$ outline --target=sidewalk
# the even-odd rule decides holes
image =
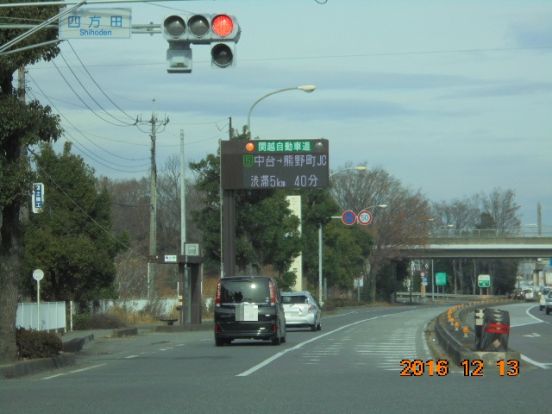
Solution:
[[[177,324],[169,326],[165,323],[148,324],[116,329],[102,329],[80,330],[72,331],[60,334],[63,343],[62,352],[58,355],[54,357],[16,361],[10,364],[0,365],[0,381],[4,378],[15,378],[27,375],[32,375],[44,371],[60,368],[67,366],[74,365],[77,359],[77,354],[93,341],[101,339],[118,338],[129,336],[134,336],[151,332],[162,332],[166,333],[177,332],[187,332],[201,330],[213,330],[213,320],[206,319],[200,324],[184,326]]]

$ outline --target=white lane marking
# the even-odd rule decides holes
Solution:
[[[542,369],[549,369],[550,366],[552,366],[552,363],[541,363],[534,360],[530,358],[523,354],[521,354],[521,359],[525,361]]]
[[[541,337],[541,335],[537,333],[532,333],[530,334],[526,334],[522,336],[532,338],[538,337]]]
[[[44,380],[47,380],[65,375],[83,372],[106,365],[106,363],[102,363],[104,364],[99,364],[79,369],[70,371],[65,373],[56,374],[51,376],[41,378]]]
[[[87,367],[84,368],[71,371],[69,372],[72,373],[78,373],[86,371],[100,367],[106,365],[106,363],[101,363],[103,364],[99,364]]]
[[[130,356],[126,356],[125,359],[131,359],[139,357],[139,355],[128,355]]]
[[[346,316],[351,314],[355,314],[359,312],[355,311],[352,311],[350,312],[341,314],[325,316],[321,319],[323,320],[338,317]]]
[[[47,380],[58,377],[65,375],[65,373],[59,373],[61,374],[57,374],[50,376],[44,377],[41,379],[46,380]]]
[[[248,376],[274,361],[279,358],[283,356],[289,352],[302,348],[303,346],[323,338],[350,327],[373,320],[390,316],[390,314],[382,315],[354,322],[325,333],[300,343],[291,348],[286,349],[278,353],[247,370],[241,373],[236,375],[241,377]]]
[[[165,351],[167,351],[173,348],[160,348],[159,351],[164,352]]]
[[[176,344],[175,347],[182,347],[186,345],[182,343],[180,344]]]
[[[535,305],[526,309],[526,314],[540,323],[546,322],[545,321],[531,314],[530,311],[531,310],[540,305]]]

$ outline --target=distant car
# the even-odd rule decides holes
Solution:
[[[533,289],[529,289],[524,289],[522,293],[523,296],[526,301],[532,301],[536,298],[535,297]]]
[[[291,327],[310,327],[311,331],[321,330],[321,309],[314,297],[307,291],[298,291],[296,292],[282,292],[282,298],[283,306],[286,318],[286,326]]]
[[[217,285],[214,315],[214,333],[216,347],[231,343],[235,339],[249,339],[270,340],[274,346],[286,341],[286,321],[279,290],[272,278],[261,276],[232,276],[222,278]]]
[[[545,296],[545,309],[547,316],[552,310],[552,291]]]
[[[545,287],[541,290],[539,300],[539,310],[544,310],[546,303],[546,297],[551,291],[551,289],[547,287]]]

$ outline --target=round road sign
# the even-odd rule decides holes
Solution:
[[[368,210],[365,209],[365,210],[360,211],[358,215],[358,220],[360,224],[365,225],[371,224],[373,219],[372,213]]]
[[[44,272],[40,269],[35,269],[33,272],[33,278],[37,281],[38,281],[42,280],[44,276]]]
[[[347,210],[342,213],[341,219],[344,225],[351,225],[355,224],[357,220],[357,216],[356,213],[351,210]]]

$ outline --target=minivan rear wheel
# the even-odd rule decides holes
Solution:
[[[226,343],[228,343],[228,342],[221,338],[216,337],[215,340],[215,345],[218,347],[222,346]]]

